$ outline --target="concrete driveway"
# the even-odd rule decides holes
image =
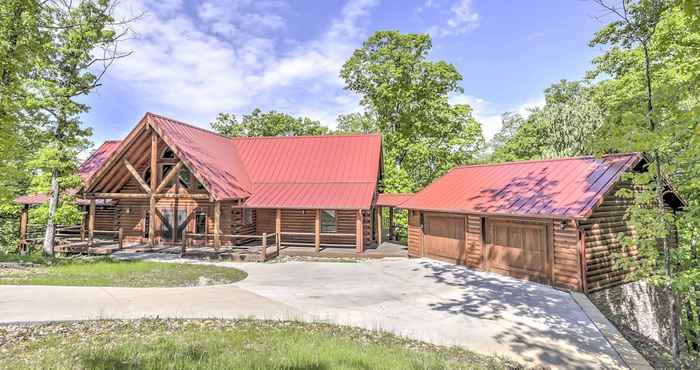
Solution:
[[[324,262],[298,262],[255,264],[218,263],[239,268],[249,273],[248,278],[231,286],[188,288],[109,288],[0,286],[0,322],[64,320],[102,318],[131,318],[147,316],[174,317],[253,317],[279,319],[325,320],[331,322],[387,331],[439,344],[459,345],[481,353],[498,353],[526,363],[563,368],[621,368],[625,365],[612,347],[568,293],[537,284],[424,259],[385,259],[354,263]]]

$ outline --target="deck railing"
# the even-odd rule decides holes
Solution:
[[[124,236],[123,227],[116,230],[93,230],[92,236],[88,234],[83,225],[56,225],[54,237],[56,245],[66,247],[71,250],[75,249],[80,250],[92,247],[95,243],[116,242],[119,249],[123,249]],[[28,253],[30,248],[35,245],[42,244],[45,237],[46,225],[34,224],[30,224],[27,228],[27,236],[19,242],[19,249],[21,252]]]
[[[263,233],[262,235],[250,234],[219,234],[218,239],[228,239],[232,241],[239,240],[260,240],[261,245],[260,252],[261,261],[265,261],[268,259],[279,255],[280,245],[280,236],[276,233]],[[201,234],[185,232],[183,235],[183,241],[181,249],[181,255],[185,254],[187,249],[192,245],[192,242],[198,238],[204,239],[206,245],[210,239],[215,240],[216,235],[212,233]],[[269,247],[274,248],[272,252],[268,250]],[[216,245],[214,249],[218,249]]]
[[[321,233],[317,234],[312,232],[281,232],[281,243],[285,245],[294,246],[311,246],[315,247],[317,252],[321,246],[326,247],[356,247],[356,244],[330,243],[321,243],[321,238],[325,237],[344,238],[342,237],[352,238],[356,238],[356,235],[353,233]],[[289,241],[283,242],[284,236],[298,236],[311,237],[314,242],[295,242]],[[318,234],[318,240],[315,239]]]

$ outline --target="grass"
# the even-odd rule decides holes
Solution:
[[[519,364],[494,356],[483,356],[457,347],[442,347],[401,338],[385,333],[331,325],[293,322],[205,320],[138,320],[134,321],[99,321],[75,323],[59,323],[10,328],[5,334],[1,326],[0,338],[0,368],[13,369],[288,369],[511,369],[521,368]]]
[[[22,256],[0,255],[0,262],[6,267],[0,267],[0,285],[43,285],[66,286],[102,286],[125,287],[174,287],[227,284],[244,279],[248,274],[237,269],[217,266],[174,263],[164,263],[144,261],[126,261],[114,260],[108,257],[96,258],[51,258],[36,256]]]

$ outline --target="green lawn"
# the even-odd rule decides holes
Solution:
[[[21,257],[9,255],[0,256],[0,285],[41,285],[86,286],[141,287],[175,287],[226,284],[235,282],[243,279],[247,276],[245,272],[236,269],[216,266],[173,263],[163,263],[143,261],[120,261],[109,258],[63,258]]]
[[[137,321],[99,321],[75,323],[59,323],[9,328],[5,334],[0,326],[0,338],[6,338],[7,343],[3,345],[0,339],[0,368],[13,369],[287,369],[506,369],[518,369],[519,365],[494,356],[479,355],[459,348],[441,347],[400,338],[389,334],[323,324],[308,324],[292,322],[204,320],[141,320]]]

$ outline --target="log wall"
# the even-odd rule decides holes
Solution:
[[[421,224],[421,211],[413,210],[408,210],[408,224],[407,228],[408,230],[408,255],[412,257],[422,257],[422,244],[423,234]]]
[[[635,259],[639,258],[637,247],[624,247],[618,238],[619,234],[630,236],[635,234],[634,228],[626,221],[625,216],[626,211],[633,203],[632,199],[622,198],[614,194],[624,185],[618,184],[611,189],[605,196],[601,204],[596,207],[589,218],[579,223],[584,236],[586,289],[590,292],[610,287],[624,283],[631,271],[616,264],[617,255]]]
[[[580,276],[581,265],[579,253],[579,234],[576,223],[570,220],[565,220],[563,224],[558,220],[554,220],[551,226],[552,234],[552,248],[550,260],[552,264],[552,285],[560,288],[579,291],[582,290],[582,282]]]
[[[281,220],[282,232],[307,233],[315,233],[315,210],[304,210],[282,209]],[[276,209],[257,209],[256,228],[258,234],[275,232]],[[337,222],[337,233],[356,234],[356,210],[336,210]],[[322,236],[320,240],[321,244],[342,244],[355,245],[355,236],[347,237]],[[365,245],[371,241],[371,219],[369,211],[363,211],[363,225],[364,241]],[[314,236],[290,235],[284,235],[282,242],[299,243],[314,243]]]

